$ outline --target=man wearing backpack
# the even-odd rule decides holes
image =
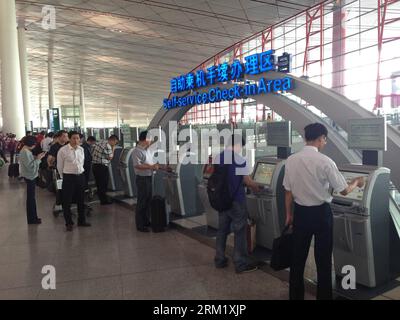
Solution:
[[[210,177],[211,185],[214,180],[214,188],[208,186],[208,190],[211,204],[219,210],[219,226],[216,241],[216,255],[214,260],[216,268],[223,268],[228,266],[228,260],[225,255],[226,241],[232,227],[234,234],[234,253],[233,257],[236,273],[252,272],[258,269],[257,265],[250,263],[248,256],[247,245],[247,219],[245,189],[244,184],[255,192],[259,191],[259,186],[250,178],[245,159],[240,154],[245,143],[241,135],[232,135],[229,140],[226,148],[219,156],[219,165],[215,165],[214,177]],[[212,199],[212,193],[216,198]]]

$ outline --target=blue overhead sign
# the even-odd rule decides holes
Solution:
[[[293,87],[293,79],[286,77],[281,79],[269,80],[262,77],[258,82],[252,83],[248,82],[244,85],[235,84],[233,87],[221,89],[217,87],[211,88],[208,92],[200,93],[192,91],[219,83],[236,82],[242,81],[245,75],[258,75],[270,71],[276,71],[286,73],[291,72],[291,54],[285,53],[277,58],[274,54],[274,50],[270,50],[265,52],[255,54],[245,57],[245,63],[242,63],[238,60],[234,60],[232,64],[225,63],[207,68],[207,71],[199,70],[195,73],[191,73],[171,79],[170,84],[171,95],[177,94],[186,91],[191,91],[190,95],[180,97],[176,96],[164,99],[163,103],[163,107],[167,109],[224,101],[229,101],[235,99],[242,99],[253,95],[266,94],[272,92],[279,92],[291,90]]]

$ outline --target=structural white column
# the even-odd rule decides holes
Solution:
[[[1,91],[3,127],[3,132],[12,132],[16,134],[18,138],[22,138],[25,134],[25,127],[23,101],[22,96],[21,79],[18,44],[15,0],[0,0],[0,48],[1,70]]]
[[[54,88],[53,69],[53,61],[49,60],[48,63],[48,90],[49,104],[49,108],[54,108],[55,106],[55,99]]]
[[[84,134],[86,130],[86,116],[85,103],[84,86],[82,82],[80,84],[80,126]]]
[[[27,53],[26,44],[26,36],[25,31],[26,31],[24,23],[20,23],[18,27],[19,56],[20,62],[21,76],[21,80],[23,103],[24,110],[25,126],[26,130],[30,130],[30,123],[33,119],[32,118],[32,114],[30,98],[30,85],[28,67]]]

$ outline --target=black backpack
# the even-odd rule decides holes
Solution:
[[[213,173],[208,180],[207,189],[208,196],[211,207],[217,211],[220,212],[226,211],[231,209],[233,204],[233,199],[230,192],[229,186],[228,175],[229,165],[219,165],[215,164]],[[240,183],[237,189],[234,194],[236,194],[240,186]]]

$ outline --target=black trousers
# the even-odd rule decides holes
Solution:
[[[104,165],[100,164],[93,164],[92,166],[93,174],[95,178],[98,196],[102,204],[108,201],[107,195],[106,194],[108,186],[109,178],[109,174],[108,167]]]
[[[13,164],[15,161],[15,152],[14,151],[10,151],[10,164]]]
[[[85,177],[84,174],[79,175],[63,174],[62,193],[62,199],[64,215],[66,225],[73,225],[71,210],[70,211],[71,203],[75,200],[78,208],[78,223],[85,223],[86,221],[84,206]]]
[[[27,222],[29,223],[33,223],[38,219],[35,195],[36,185],[36,180],[30,180],[25,178],[25,179],[27,186],[26,210],[27,214]]]
[[[290,270],[290,285],[289,294],[291,300],[304,300],[304,270],[312,238],[314,235],[314,252],[317,271],[317,300],[332,300],[332,262],[333,240],[333,218],[331,209],[328,203],[318,206],[309,207],[301,206],[295,203],[293,229],[294,247],[292,264]]]
[[[152,197],[152,176],[136,176],[137,194],[137,202],[135,220],[136,218],[136,225],[137,229],[141,229],[149,224],[150,210],[150,205]]]
[[[0,157],[3,158],[3,159],[6,163],[8,161],[5,155],[5,153],[1,148],[0,151]]]

